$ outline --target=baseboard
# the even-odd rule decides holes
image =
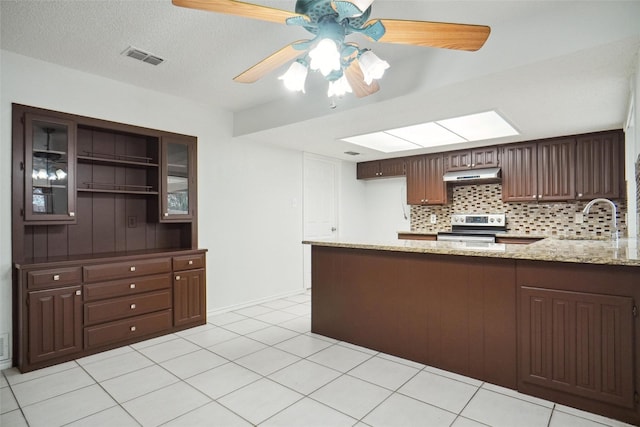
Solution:
[[[251,306],[291,296],[301,294],[308,292],[308,289],[303,289],[301,290],[297,290],[271,296],[263,298],[257,299],[242,303],[228,306],[207,311],[207,317],[211,317],[217,315],[237,310]]]
[[[0,371],[11,368],[13,365],[11,360],[5,360],[7,361],[0,362]]]

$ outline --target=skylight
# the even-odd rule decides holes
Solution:
[[[495,111],[480,113],[393,129],[353,137],[343,138],[344,141],[386,153],[452,144],[498,138],[508,136],[518,135],[519,133]]]

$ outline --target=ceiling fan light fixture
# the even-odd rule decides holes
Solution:
[[[292,91],[305,93],[305,82],[308,74],[308,70],[307,66],[299,61],[294,61],[290,66],[286,72],[277,79],[284,81],[283,82],[287,89]]]
[[[369,85],[375,80],[382,78],[385,72],[390,66],[386,61],[382,60],[370,50],[365,50],[359,57],[359,62],[363,75],[365,83]]]
[[[324,77],[328,76],[333,71],[337,71],[341,69],[341,59],[337,44],[333,39],[325,38],[320,40],[316,47],[309,52],[309,57],[311,58],[310,67],[314,71],[319,70]]]
[[[352,89],[347,80],[346,76],[343,76],[336,80],[329,82],[328,93],[328,97],[340,97],[348,93],[352,93]]]

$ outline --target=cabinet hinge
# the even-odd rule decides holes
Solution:
[[[633,317],[638,317],[638,310],[637,306],[634,305],[632,309],[632,313]]]
[[[639,403],[640,402],[640,398],[638,392],[636,392],[638,391],[634,392],[634,401],[635,403]]]
[[[21,161],[20,164],[20,170],[23,171],[24,169],[24,162]]]
[[[22,207],[20,210],[20,216],[23,217],[24,217],[24,210]]]

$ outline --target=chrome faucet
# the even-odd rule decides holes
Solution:
[[[617,208],[615,204],[611,200],[603,198],[596,198],[587,203],[583,210],[583,214],[587,215],[590,209],[595,203],[602,202],[608,203],[612,209],[612,239],[617,240],[618,238],[617,215]]]

